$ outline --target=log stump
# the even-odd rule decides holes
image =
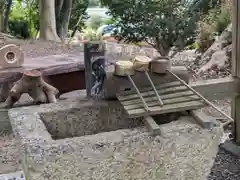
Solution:
[[[57,102],[57,98],[59,97],[59,91],[54,87],[44,81],[42,77],[42,73],[39,71],[35,70],[31,70],[29,71],[25,71],[21,79],[15,83],[15,84],[11,89],[5,102],[5,107],[9,108],[13,106],[20,98],[22,94],[26,93],[30,95],[34,101],[34,104],[49,103],[53,103]]]
[[[24,54],[18,46],[13,44],[10,44],[6,45],[1,48],[0,49],[0,58],[1,56],[0,63],[0,67],[3,68],[14,68],[21,67],[23,65],[24,61]]]

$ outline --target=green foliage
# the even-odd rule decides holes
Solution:
[[[12,9],[11,13],[9,17],[10,20],[26,20],[26,9],[22,8],[21,3],[17,1],[18,2],[13,3]]]
[[[26,14],[28,18],[28,22],[29,22],[31,28],[31,32],[34,33],[35,31],[39,31],[40,29],[39,11],[39,5],[38,0],[27,0],[29,1],[24,1],[26,2],[27,14]]]
[[[231,13],[229,9],[224,9],[224,7],[221,11],[221,12],[217,18],[216,22],[215,23],[215,30],[218,34],[219,35],[224,31],[231,22]]]
[[[208,14],[208,13],[210,10],[215,8],[221,4],[221,0],[193,0],[189,1],[189,9],[193,10],[197,12],[200,12],[202,15],[207,14]]]
[[[115,22],[113,18],[107,18],[103,20],[103,24],[107,25],[114,24],[115,24]]]
[[[99,37],[97,36],[96,29],[88,28],[87,28],[83,30],[84,34],[87,39],[91,41],[98,40],[99,40]]]
[[[22,21],[22,24],[25,24],[20,27],[26,27],[26,22],[29,29],[30,34],[32,37],[36,35],[40,28],[39,13],[39,5],[38,0],[24,0],[25,7],[22,7],[22,0],[16,0],[18,1],[14,1],[11,13],[9,18],[11,22],[11,28],[19,26],[20,28],[19,21]],[[69,29],[74,29],[80,17],[82,17],[82,19],[79,25],[77,30],[81,31],[84,27],[84,21],[86,21],[87,17],[86,10],[88,6],[88,0],[74,0],[73,3],[72,7],[72,11],[69,24]],[[18,34],[22,34],[14,28],[15,29],[10,29],[10,31],[13,35]],[[22,29],[22,31],[26,31],[24,30]]]
[[[27,21],[23,20],[9,20],[9,26],[10,34],[11,34],[16,37],[21,38],[22,38],[26,39],[31,37],[31,34],[29,30],[29,26]]]
[[[231,9],[227,8],[223,6],[218,6],[213,9],[210,10],[202,19],[200,23],[201,25],[200,27],[201,31],[212,35],[212,36],[216,35],[220,35],[227,27],[231,22]]]
[[[73,2],[71,15],[69,25],[69,29],[73,30],[78,21],[81,16],[82,18],[82,19],[79,25],[77,30],[81,32],[85,25],[85,22],[88,17],[87,12],[86,14],[86,10],[88,6],[88,0],[74,0]]]
[[[12,10],[9,17],[9,27],[10,33],[17,36],[21,36],[21,38],[28,38],[32,36],[40,29],[39,21],[39,17],[38,4],[37,0],[25,0],[25,7],[22,7],[21,0],[17,0],[19,1],[15,1],[13,4]]]
[[[107,5],[109,8],[109,13],[113,18],[116,22],[117,25],[122,31],[118,34],[128,42],[133,42],[146,41],[159,51],[161,55],[168,55],[170,50],[174,45],[179,50],[184,48],[190,42],[192,42],[195,37],[195,31],[197,27],[197,22],[199,18],[199,14],[194,11],[188,9],[189,1],[177,0],[117,0],[113,1],[109,0],[102,0],[103,5]]]
[[[208,48],[210,47],[214,40],[216,35],[221,35],[221,34],[227,27],[231,22],[231,6],[230,6],[223,4],[218,4],[212,9],[208,11],[208,13],[203,16],[200,22],[199,35],[197,43],[199,48],[201,52],[203,52]],[[225,2],[223,1],[222,1],[223,3]]]
[[[94,30],[96,30],[102,25],[104,21],[102,17],[100,16],[94,15],[93,14],[90,18],[88,23],[87,26]]]

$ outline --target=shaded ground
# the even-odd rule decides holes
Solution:
[[[240,178],[240,159],[239,159],[220,148],[216,158],[215,161],[215,163],[210,174],[208,178],[208,180],[239,180]]]

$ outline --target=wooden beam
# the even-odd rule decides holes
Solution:
[[[201,108],[208,105],[205,104],[205,103],[200,100],[189,100],[187,101],[170,103],[163,106],[164,107],[159,106],[149,107],[149,112],[146,112],[144,108],[140,108],[128,110],[125,109],[127,114],[129,118],[135,118],[145,116],[149,116],[153,115],[169,113],[173,112],[177,112],[189,110],[193,110]]]
[[[147,127],[151,134],[151,135],[155,136],[157,135],[161,135],[161,129],[160,127],[151,116],[147,116],[149,117],[145,117],[144,120],[145,123]]]
[[[238,48],[239,48],[240,39],[239,34],[239,25],[240,27],[239,18],[239,6],[240,2],[237,0],[233,0],[233,7],[232,24],[232,76],[235,77],[239,77],[239,75],[237,69],[239,69],[240,63],[238,60],[240,54],[239,54],[240,52]]]
[[[209,129],[213,128],[216,124],[217,126],[217,123],[216,118],[215,118],[211,116],[206,115],[203,111],[199,110],[192,110],[191,112],[190,110],[190,113],[193,117],[194,119],[201,127]]]
[[[233,98],[237,96],[239,94],[240,90],[240,80],[235,78],[229,77],[225,77],[227,78],[222,78],[211,80],[205,80],[192,83],[190,83],[191,87],[201,94],[206,98],[211,101],[212,100],[219,100],[227,98]]]
[[[240,28],[240,1],[238,0],[233,0],[233,7],[232,32],[232,76],[238,79],[240,78],[240,50],[239,52],[240,46],[240,32],[239,34]],[[233,135],[236,143],[239,144],[240,144],[240,95],[233,98],[232,103],[231,114],[233,118],[235,121],[233,129]]]

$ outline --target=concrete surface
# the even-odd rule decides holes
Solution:
[[[0,175],[0,180],[25,180],[25,176],[23,172],[21,171],[12,173],[6,174],[4,174]]]
[[[146,128],[141,126],[130,129],[123,129],[91,135],[53,140],[40,116],[41,113],[58,113],[59,111],[66,112],[64,116],[69,121],[72,117],[67,114],[70,109],[80,109],[89,106],[107,107],[109,104],[105,102],[93,102],[82,99],[74,99],[61,101],[55,104],[49,104],[11,109],[9,115],[13,130],[18,142],[22,156],[22,164],[26,176],[32,180],[82,180],[94,179],[99,180],[112,180],[119,179],[126,180],[130,179],[147,180],[171,180],[175,179],[182,180],[206,180],[209,173],[210,173],[214,158],[218,151],[218,146],[222,132],[219,127],[215,127],[211,130],[202,129],[195,123],[191,117],[185,116],[178,120],[170,123],[161,125],[162,132],[161,136],[151,137]],[[90,118],[96,118],[95,114],[89,109],[84,116]],[[110,117],[124,118],[120,112],[120,117],[112,114],[114,107],[109,107]],[[59,122],[67,122],[58,115]],[[78,119],[82,118],[78,113]],[[74,122],[83,122],[78,120]],[[129,121],[134,121],[130,118]]]

